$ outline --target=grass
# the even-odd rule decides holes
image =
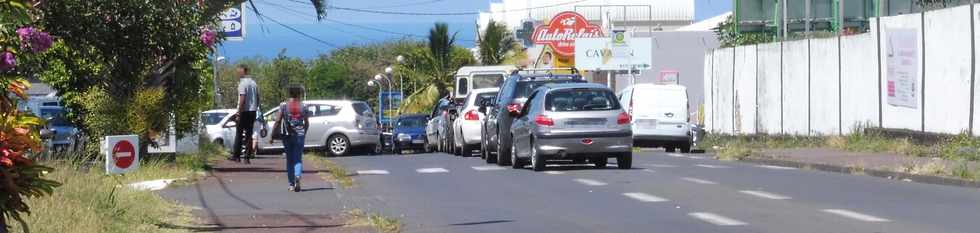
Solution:
[[[304,154],[304,160],[317,162],[318,164],[322,164],[329,172],[329,177],[325,177],[326,179],[340,184],[341,187],[348,188],[353,187],[355,183],[353,179],[349,174],[347,170],[343,167],[330,160],[324,156],[317,155],[313,154]]]
[[[33,213],[24,217],[32,232],[114,233],[137,232],[187,232],[187,230],[165,228],[160,226],[173,225],[191,225],[193,218],[188,207],[182,206],[161,197],[154,192],[138,191],[128,188],[126,184],[139,181],[168,178],[192,178],[197,176],[199,172],[208,168],[207,161],[218,155],[219,151],[209,145],[202,145],[202,152],[198,155],[177,155],[170,158],[143,158],[138,170],[124,175],[106,175],[100,163],[84,160],[79,156],[38,161],[57,170],[47,174],[47,178],[63,183],[51,196],[27,200]],[[19,232],[23,230],[15,223],[12,232]]]
[[[347,213],[350,217],[348,225],[353,226],[370,226],[379,232],[384,233],[396,233],[401,231],[402,224],[399,220],[387,217],[377,214],[370,214],[358,209],[348,210]]]

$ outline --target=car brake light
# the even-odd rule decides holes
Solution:
[[[625,112],[621,112],[618,116],[617,121],[617,123],[621,125],[624,124],[629,124],[631,120],[631,116]]]
[[[508,104],[507,107],[507,111],[510,112],[515,112],[519,111],[522,107],[521,104]]]
[[[463,119],[472,121],[479,120],[479,116],[475,110],[471,110],[467,112],[466,112]]]
[[[537,115],[535,118],[535,123],[542,126],[554,126],[554,120],[544,115]]]

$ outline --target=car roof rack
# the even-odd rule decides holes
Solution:
[[[573,67],[568,67],[570,68],[521,68],[514,70],[511,74],[511,75],[524,74],[554,74],[553,71],[562,70],[569,70],[572,74],[576,75],[580,75],[580,74],[579,70]]]

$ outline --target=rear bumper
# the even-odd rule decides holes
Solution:
[[[611,157],[620,154],[632,151],[633,141],[630,132],[614,132],[616,133],[566,134],[543,134],[535,137],[534,145],[540,155],[547,156],[552,158]],[[586,143],[587,139],[591,139],[591,143]]]
[[[346,133],[350,141],[352,146],[373,146],[379,144],[381,139],[380,132],[375,130],[353,130]]]
[[[482,142],[481,127],[480,122],[473,121],[475,122],[465,122],[460,125],[460,130],[462,134],[462,140],[465,144],[472,145],[478,144]]]
[[[634,144],[637,146],[644,147],[658,147],[672,145],[681,145],[690,144],[692,140],[691,136],[687,136],[659,135],[633,135]]]

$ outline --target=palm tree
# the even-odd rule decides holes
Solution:
[[[491,20],[487,26],[486,30],[480,35],[478,40],[479,48],[480,60],[483,65],[498,65],[504,62],[504,61],[510,52],[518,48],[519,45],[511,32],[507,29],[505,24],[496,22]]]
[[[448,32],[448,24],[440,22],[436,22],[434,27],[430,30],[428,40],[429,38],[428,44],[430,52],[438,65],[442,68],[448,68],[450,63],[450,55],[456,39],[456,32],[451,37]]]

